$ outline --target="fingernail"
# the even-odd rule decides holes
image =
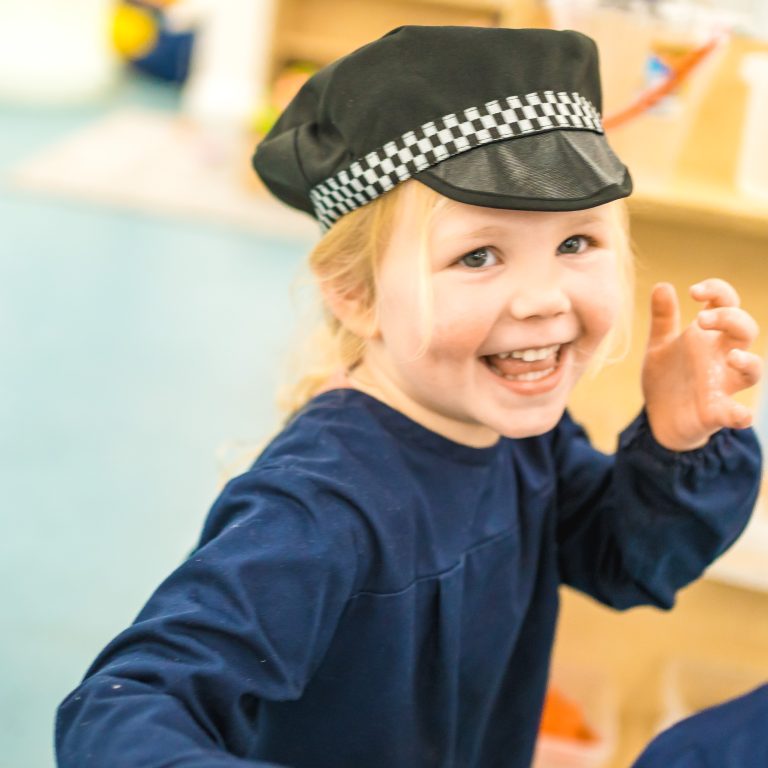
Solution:
[[[699,319],[701,323],[709,325],[714,321],[715,317],[714,313],[710,310],[704,310],[699,313]]]

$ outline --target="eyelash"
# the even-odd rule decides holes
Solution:
[[[587,235],[579,234],[570,236],[563,241],[558,248],[567,242],[573,240],[580,239],[584,241],[586,247],[594,247],[598,245],[598,242],[592,237]],[[580,251],[579,253],[573,254],[566,253],[562,255],[579,255]]]
[[[471,270],[480,269],[488,265],[471,267],[470,265],[463,263],[465,259],[476,254],[483,252],[494,255],[490,246],[483,246],[467,253],[458,259],[456,263],[465,266]],[[594,238],[587,235],[583,235],[579,234],[570,236],[561,242],[557,250],[568,241],[580,239],[584,242],[585,248],[590,247],[595,247],[598,243]],[[584,250],[572,253],[568,252],[561,253],[561,255],[580,255]]]
[[[470,257],[483,252],[493,255],[491,249],[487,246],[483,246],[465,254],[457,260],[457,264],[464,266],[472,270],[480,268],[487,266],[488,265],[481,265],[480,267],[474,266],[474,267],[464,263],[464,260]]]

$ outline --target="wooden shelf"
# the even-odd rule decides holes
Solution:
[[[677,180],[667,186],[641,186],[628,201],[633,217],[686,227],[712,227],[758,238],[768,238],[768,196],[765,200],[745,195],[734,189],[711,183]]]
[[[406,25],[464,25],[541,26],[546,20],[545,8],[542,0],[328,0],[323,4],[310,0],[274,0],[276,9],[273,33],[273,44],[271,56],[272,76],[289,60],[305,60],[324,65],[399,26]]]

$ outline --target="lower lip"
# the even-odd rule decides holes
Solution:
[[[495,381],[506,389],[519,395],[530,396],[545,394],[556,388],[563,379],[570,347],[565,345],[560,349],[555,369],[548,376],[532,381],[519,381],[507,379],[494,373],[485,362],[481,363],[488,373]]]

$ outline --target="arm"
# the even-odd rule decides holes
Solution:
[[[55,727],[59,768],[161,768],[229,768],[265,765],[245,760],[254,738],[259,699],[284,701],[298,698],[329,642],[355,578],[355,549],[346,515],[325,515],[322,521],[301,501],[304,494],[290,495],[269,481],[269,469],[246,474],[228,485],[212,510],[204,543],[154,594],[133,625],[116,638],[95,661],[82,684],[61,705]]]
[[[561,479],[559,532],[563,580],[616,607],[648,602],[667,607],[673,603],[675,591],[699,576],[705,568],[733,542],[746,524],[757,496],[760,474],[760,449],[752,432],[744,429],[752,422],[749,409],[731,399],[735,393],[754,384],[760,377],[761,360],[746,350],[757,335],[757,324],[739,305],[736,291],[722,280],[712,279],[691,287],[692,298],[706,303],[705,309],[681,334],[678,302],[673,288],[666,284],[657,285],[652,295],[651,330],[643,370],[643,384],[646,406],[640,417],[622,435],[615,461],[592,450],[583,431],[566,418],[556,434],[556,458]]]
[[[688,717],[656,736],[631,768],[684,768],[694,766],[717,766],[721,768],[742,768],[749,766],[765,765],[768,761],[768,732],[765,727],[768,716],[768,685],[764,685],[748,693]]]
[[[695,579],[738,537],[749,519],[759,490],[761,459],[759,445],[752,430],[721,429],[703,448],[687,452],[670,451],[656,441],[644,411],[620,436],[618,453],[612,458],[593,449],[584,430],[566,415],[555,432],[555,454],[559,473],[557,534],[562,581],[618,609],[640,604],[651,604],[667,608],[673,604],[676,591]]]

